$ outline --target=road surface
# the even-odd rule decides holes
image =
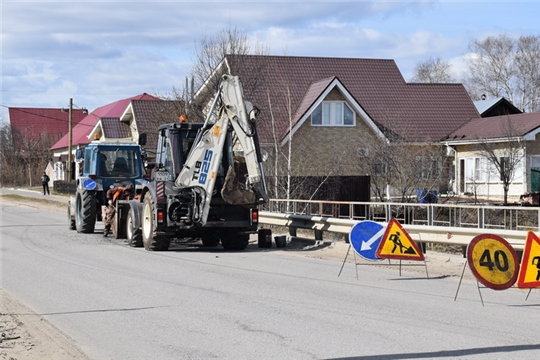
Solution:
[[[526,301],[526,291],[513,288],[503,291],[482,289],[485,306],[481,304],[475,282],[463,282],[456,302],[456,278],[431,278],[409,273],[399,276],[395,269],[383,269],[373,266],[359,266],[357,280],[353,266],[346,266],[339,278],[340,262],[290,256],[277,249],[258,249],[254,243],[245,252],[230,252],[179,246],[168,252],[152,252],[128,247],[121,241],[103,237],[99,225],[95,234],[78,234],[68,229],[65,213],[45,212],[38,208],[16,206],[6,202],[0,204],[2,236],[2,286],[75,341],[91,359],[342,359],[432,359],[449,358],[472,359],[537,359],[540,354],[540,341],[537,330],[540,313],[540,292],[534,291]]]

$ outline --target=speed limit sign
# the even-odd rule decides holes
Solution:
[[[467,248],[467,261],[471,270],[480,283],[495,290],[503,290],[509,288],[516,282],[519,271],[519,265],[515,251],[509,243],[502,237],[492,234],[483,234],[475,237],[470,243]]]

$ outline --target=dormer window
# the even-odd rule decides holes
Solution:
[[[311,116],[311,121],[313,126],[355,126],[355,113],[345,101],[324,101],[316,107]]]

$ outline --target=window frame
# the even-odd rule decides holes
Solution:
[[[323,101],[315,108],[311,114],[311,125],[317,127],[352,127],[356,126],[356,113],[352,107],[345,101],[341,100],[330,100],[326,101]],[[352,124],[347,124],[345,123],[347,116],[347,109],[352,115]],[[320,113],[320,123],[314,123],[315,116],[319,116]]]
[[[484,156],[469,156],[463,158],[465,161],[465,180],[466,184],[474,183],[481,184],[498,184],[502,183],[501,175],[492,162]],[[523,183],[523,161],[515,166],[513,177],[511,180],[511,184]],[[502,155],[498,158],[509,158],[509,155]]]

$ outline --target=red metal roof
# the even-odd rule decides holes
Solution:
[[[73,127],[72,134],[72,146],[87,144],[91,141],[88,136],[91,131],[95,126],[100,118],[119,118],[125,110],[131,100],[159,100],[161,99],[148,94],[145,93],[138,95],[111,103],[98,108],[81,120],[79,124]],[[68,146],[68,135],[65,135],[55,144],[51,148],[51,150],[55,150],[69,147]]]
[[[42,135],[46,136],[50,144],[57,141],[68,132],[69,112],[64,111],[60,108],[17,108],[9,107],[9,118],[12,129],[16,131],[30,141],[36,141]],[[73,109],[72,116],[72,122],[75,126],[86,116],[81,109]]]
[[[295,117],[292,122],[297,123],[302,113],[299,109],[306,108],[306,101],[315,97],[314,90],[319,89],[323,90],[329,79],[336,77],[375,123],[381,128],[390,129],[406,141],[415,142],[438,141],[471,119],[480,116],[462,84],[426,84],[406,83],[394,60],[376,59],[332,58],[246,55],[227,55],[226,60],[232,65],[234,75],[239,75],[244,85],[245,98],[261,109],[259,132],[262,142],[272,143],[272,125],[270,119],[276,119],[276,127],[282,137],[286,134],[289,124],[287,104],[289,100]],[[248,78],[253,76],[265,80],[256,82]],[[256,87],[251,88],[245,84],[257,83]],[[256,75],[246,69],[258,69]],[[269,97],[273,103],[269,104]]]
[[[473,119],[449,135],[447,141],[473,141],[483,139],[491,139],[506,138],[516,136],[523,136],[540,127],[540,112],[527,113],[478,118]]]

